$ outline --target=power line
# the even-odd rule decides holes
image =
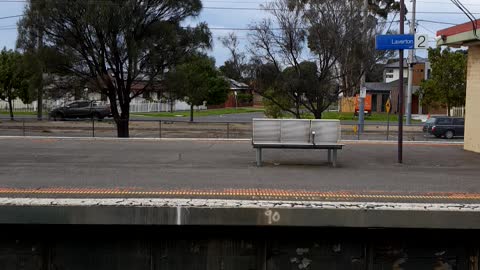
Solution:
[[[273,2],[271,1],[260,1],[262,2],[254,1],[235,1],[215,0],[204,0],[201,2],[209,3],[230,4],[257,4],[255,5],[268,4]],[[434,1],[419,0],[418,2],[425,3],[430,4],[428,3],[434,4],[439,4],[450,5],[454,4],[450,2]],[[28,2],[30,1],[24,0],[0,0],[0,2],[7,3],[23,3]],[[464,6],[480,6],[480,4],[467,4]],[[105,0],[99,0],[95,2],[99,2],[112,3]],[[67,2],[69,1],[64,1]]]
[[[201,9],[214,10],[226,10],[239,11],[237,10],[246,11],[271,11],[282,10],[280,9],[274,8],[270,8],[248,7],[227,7],[209,6],[205,6]],[[415,13],[420,14],[464,14],[463,12],[441,11],[418,11]],[[91,4],[95,4],[116,5],[121,5],[121,4],[98,0]],[[0,2],[29,2],[25,0],[10,0],[8,1],[4,0],[0,0]],[[24,15],[14,15],[16,16],[3,17],[6,18],[20,17]],[[473,12],[475,13],[470,13],[473,14],[480,14],[480,12]],[[68,4],[67,0],[63,3]],[[0,19],[2,19],[1,16]]]
[[[417,2],[425,3],[440,4],[451,5],[454,3],[450,2],[434,1],[429,1],[419,0]],[[464,5],[467,6],[480,6],[480,4],[466,4],[468,5]]]
[[[270,11],[283,10],[281,9],[274,8],[256,7],[230,7],[208,6],[204,6],[203,9],[216,10],[237,10],[250,11]],[[416,12],[419,14],[421,13],[424,14],[465,14],[462,12],[440,11],[424,11],[420,12]],[[96,3],[90,3],[93,4],[118,5],[122,4],[114,3],[104,0],[98,0],[94,2]],[[0,2],[29,2],[26,0],[0,0]],[[62,1],[66,4],[68,4],[68,1]],[[480,12],[476,13],[471,13],[474,14],[480,14]],[[233,2],[229,2],[227,3],[231,3]]]
[[[416,24],[419,26],[429,32],[435,35],[437,34],[433,31],[427,28],[420,24]]]
[[[392,24],[394,21],[397,15],[398,15],[398,11],[396,11],[393,18],[392,19],[386,32],[388,33],[390,31]]]
[[[12,16],[0,17],[0,20],[3,19],[15,18],[19,17],[23,17],[23,15],[14,15]]]
[[[416,21],[421,21],[431,23],[441,24],[450,25],[458,25],[454,23],[444,22],[439,21],[427,20],[420,19]]]
[[[480,40],[480,38],[477,34],[477,30],[478,26],[477,24],[477,20],[474,15],[475,14],[471,12],[459,1],[461,0],[449,0],[458,7],[468,18],[471,21],[473,29],[473,33],[476,38]]]
[[[234,10],[253,11],[273,11],[280,10],[282,9],[270,8],[263,8],[243,7],[220,7],[210,6],[206,6],[202,8],[204,9],[217,10]],[[420,14],[465,14],[461,12],[442,11],[421,11],[415,13]],[[480,12],[476,13],[471,13],[474,14],[480,14]]]

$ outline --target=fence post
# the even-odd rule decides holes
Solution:
[[[162,138],[162,122],[163,121],[159,120],[159,138]]]
[[[357,128],[357,139],[359,142],[360,138],[360,128],[361,124],[356,124],[358,125]]]
[[[227,139],[229,139],[230,135],[230,124],[231,123],[227,122]]]
[[[25,119],[22,119],[22,124],[23,136],[25,136]]]
[[[95,137],[95,120],[92,116],[92,137]]]

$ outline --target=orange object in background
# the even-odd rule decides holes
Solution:
[[[366,113],[371,114],[372,110],[372,96],[371,94],[367,94],[365,100],[365,106],[364,110]],[[355,100],[355,115],[358,115],[359,109],[359,96],[357,93]]]

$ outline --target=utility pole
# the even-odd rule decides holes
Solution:
[[[404,71],[403,67],[404,59],[404,50],[400,48],[399,53],[399,69],[400,73],[399,80],[399,101],[398,99],[399,104],[398,109],[399,107],[398,116],[398,163],[403,163],[403,120],[404,98],[404,82],[403,75]],[[405,9],[405,5],[404,0],[400,0],[400,35],[404,35],[404,25]]]
[[[42,65],[41,72],[41,82],[37,90],[37,120],[40,121],[43,119],[43,79],[44,73],[43,75],[44,70],[43,67],[43,63],[42,61],[41,67]],[[42,52],[43,46],[43,29],[39,29],[38,31],[37,50],[37,59]]]
[[[359,116],[359,120],[358,125],[359,123],[358,133],[363,133],[364,129],[364,120],[365,102],[365,98],[366,97],[362,96],[362,91],[364,91],[366,95],[366,85],[365,87],[366,81],[366,67],[367,69],[365,62],[363,62],[362,65],[362,73],[360,85],[359,104],[359,110],[358,114]],[[364,0],[363,7],[363,37],[364,41],[368,41],[367,25],[368,19],[368,0]]]
[[[414,69],[413,71],[414,64],[414,60],[415,50],[410,50],[409,53],[409,59],[408,80],[407,105],[406,110],[406,124],[409,125],[411,124],[412,108],[412,103],[413,81],[413,77]],[[415,35],[416,31],[416,0],[412,0],[412,18],[410,24],[410,34]]]

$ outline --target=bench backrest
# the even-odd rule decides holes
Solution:
[[[325,120],[291,119],[253,119],[253,130],[252,143],[268,142],[289,143],[312,143],[312,131],[315,131],[315,144],[326,143],[337,143],[340,139],[341,135],[340,120]]]

